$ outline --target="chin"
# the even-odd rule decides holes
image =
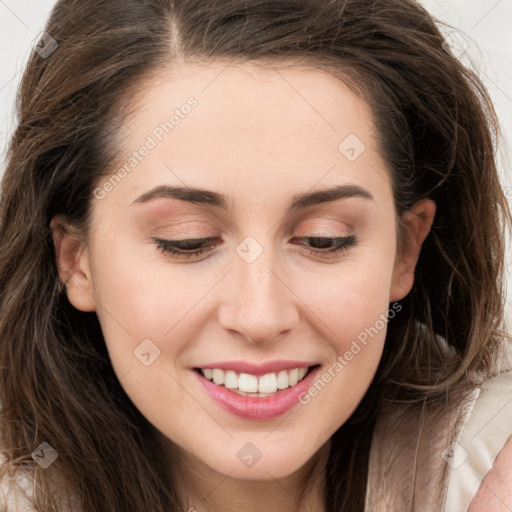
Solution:
[[[255,442],[247,441],[245,435],[242,441],[229,442],[230,446],[226,446],[226,450],[220,450],[207,458],[200,458],[203,462],[217,472],[241,480],[265,480],[285,478],[297,471],[310,460],[314,453],[308,454],[303,449],[297,450],[298,443],[292,442],[287,446],[281,445],[281,449],[276,449],[268,439],[257,440],[257,436],[251,436]],[[265,432],[264,436],[269,435]]]

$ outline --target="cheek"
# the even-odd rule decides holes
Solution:
[[[143,340],[150,339],[160,348],[162,338],[177,334],[176,340],[180,339],[179,332],[182,328],[182,323],[178,320],[186,318],[187,312],[204,292],[204,282],[194,286],[194,281],[178,270],[171,273],[167,264],[156,258],[162,258],[151,246],[118,241],[96,249],[94,262],[102,262],[91,269],[93,276],[96,299],[100,305],[97,312],[103,332],[114,366],[123,364],[123,358],[128,366],[132,363],[133,352]],[[178,351],[180,347],[175,344],[174,349]]]
[[[175,379],[181,380],[182,375],[175,372],[180,354],[188,349],[197,321],[197,312],[194,306],[204,294],[206,284],[203,280],[198,282],[181,270],[184,266],[177,267],[171,272],[169,264],[156,252],[153,257],[152,249],[139,247],[136,251],[131,243],[116,242],[97,251],[95,261],[103,263],[93,269],[98,302],[102,305],[97,312],[113,368],[124,390],[141,413],[157,425],[167,425],[169,418],[169,403],[177,417],[190,405],[190,399],[183,386],[177,385]]]
[[[328,421],[330,426],[328,431],[333,432],[348,419],[363,397],[372,381],[381,358],[387,330],[387,318],[394,318],[401,308],[390,307],[389,294],[394,257],[394,252],[390,250],[387,254],[380,250],[366,251],[365,261],[347,264],[336,276],[308,281],[303,287],[303,294],[308,293],[308,305],[322,321],[318,323],[322,338],[328,342],[331,350],[331,358],[301,401],[305,406],[314,408],[318,411],[331,411],[330,416],[318,417],[312,414],[312,421],[322,423]]]
[[[338,281],[332,281],[319,289],[317,295],[317,302],[327,323],[333,326],[332,330],[339,333],[343,333],[343,338],[356,335],[362,329],[373,324],[382,312],[386,311],[389,304],[389,294],[390,276],[386,273],[374,275],[366,269],[363,271],[355,270]]]
[[[325,337],[332,340],[339,353],[348,350],[353,340],[364,337],[363,333],[376,324],[381,332],[380,339],[384,340],[386,328],[382,324],[382,315],[385,315],[389,307],[389,297],[393,270],[394,250],[383,251],[381,247],[365,247],[364,256],[357,258],[349,258],[339,266],[336,272],[326,273],[313,279],[309,279],[303,286],[302,292],[314,312],[318,312],[319,316],[325,324]]]

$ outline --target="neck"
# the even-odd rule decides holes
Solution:
[[[191,454],[186,453],[171,442],[173,467],[171,477],[185,511],[190,512],[240,512],[259,512],[263,510],[285,512],[325,512],[325,489],[326,467],[331,444],[330,439],[308,462],[288,476],[278,479],[270,477],[265,480],[253,480],[234,478],[216,471]],[[165,444],[170,445],[167,438]]]

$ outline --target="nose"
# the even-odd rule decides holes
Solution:
[[[256,260],[249,263],[236,254],[234,260],[234,267],[228,277],[228,285],[224,288],[221,305],[219,311],[219,322],[224,329],[239,334],[253,344],[263,344],[291,330],[297,325],[299,317],[297,306],[298,297],[294,294],[290,283],[286,282],[287,275],[282,269],[273,252],[267,249]]]

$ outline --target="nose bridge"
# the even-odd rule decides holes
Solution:
[[[224,302],[224,309],[220,319],[222,325],[225,329],[238,331],[253,343],[262,343],[293,327],[297,321],[298,313],[293,302],[293,295],[282,281],[284,277],[280,276],[278,255],[268,242],[265,247],[252,237],[247,237],[237,248],[234,260],[234,267],[230,275],[232,285],[229,290],[229,295]]]

